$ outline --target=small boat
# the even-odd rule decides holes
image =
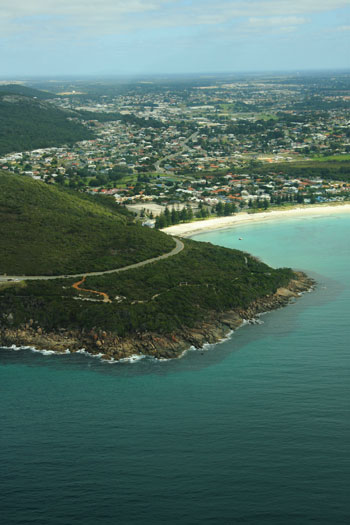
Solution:
[[[239,240],[243,240],[242,236],[241,238],[240,236]]]

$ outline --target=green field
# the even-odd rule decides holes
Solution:
[[[333,162],[337,162],[350,161],[350,154],[341,154],[343,155],[325,156],[316,156],[312,158],[313,161],[324,162],[329,162],[327,161]]]
[[[304,160],[291,162],[267,163],[262,163],[249,168],[249,165],[245,167],[246,171],[256,174],[263,175],[271,174],[272,175],[280,174],[289,177],[321,178],[325,180],[337,180],[346,182],[350,181],[350,159],[345,159],[341,162],[332,160],[325,158],[322,161],[313,159],[314,160]]]

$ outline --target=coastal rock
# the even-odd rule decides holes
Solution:
[[[30,346],[40,349],[53,350],[58,353],[67,351],[67,347],[72,353],[82,348],[93,355],[100,354],[103,348],[103,359],[111,359],[118,360],[135,355],[146,355],[166,359],[180,357],[184,351],[191,347],[201,348],[206,343],[216,343],[223,339],[230,331],[238,328],[242,324],[243,319],[252,320],[259,314],[284,306],[304,292],[312,289],[314,282],[301,272],[295,272],[295,276],[286,287],[278,289],[275,294],[265,296],[253,301],[247,308],[227,311],[222,313],[214,312],[203,322],[192,328],[184,328],[179,332],[168,334],[160,334],[148,332],[141,332],[124,337],[102,330],[97,333],[94,329],[85,334],[85,331],[60,329],[56,332],[44,333],[42,327],[38,326],[34,329],[35,323],[33,319],[19,328],[2,328],[0,332],[0,341],[3,346]]]
[[[289,289],[285,288],[280,288],[276,291],[276,295],[288,298],[295,297],[297,296],[297,293]]]

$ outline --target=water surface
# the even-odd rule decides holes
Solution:
[[[198,235],[197,239],[242,249],[257,255],[273,266],[289,266],[307,271],[319,281],[316,289],[288,307],[262,316],[263,324],[244,326],[230,340],[204,351],[189,352],[182,360],[157,362],[146,359],[134,364],[108,364],[81,355],[46,356],[26,350],[20,351],[3,350],[0,354],[1,431],[0,436],[0,503],[4,524],[21,524],[184,524],[313,524],[348,523],[350,518],[349,488],[350,470],[349,448],[350,428],[349,290],[350,216],[338,216],[265,222]]]

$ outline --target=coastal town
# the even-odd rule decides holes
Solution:
[[[0,525],[350,525],[350,281],[350,0],[0,0],[1,48],[0,98],[0,389],[1,393],[0,470]]]
[[[205,218],[214,214],[221,216],[245,209],[249,211],[287,204],[309,204],[347,200],[350,196],[349,166],[350,154],[350,93],[348,80],[338,77],[334,86],[331,81],[308,82],[297,78],[274,78],[227,80],[167,85],[139,82],[117,93],[105,91],[94,92],[81,86],[64,86],[49,103],[67,112],[72,120],[79,120],[95,137],[68,145],[5,154],[0,160],[0,169],[87,192],[112,195],[118,203],[126,205],[143,219],[147,225],[154,226],[157,216],[164,217],[158,227],[194,218]],[[329,161],[338,167],[339,177],[329,176]]]

